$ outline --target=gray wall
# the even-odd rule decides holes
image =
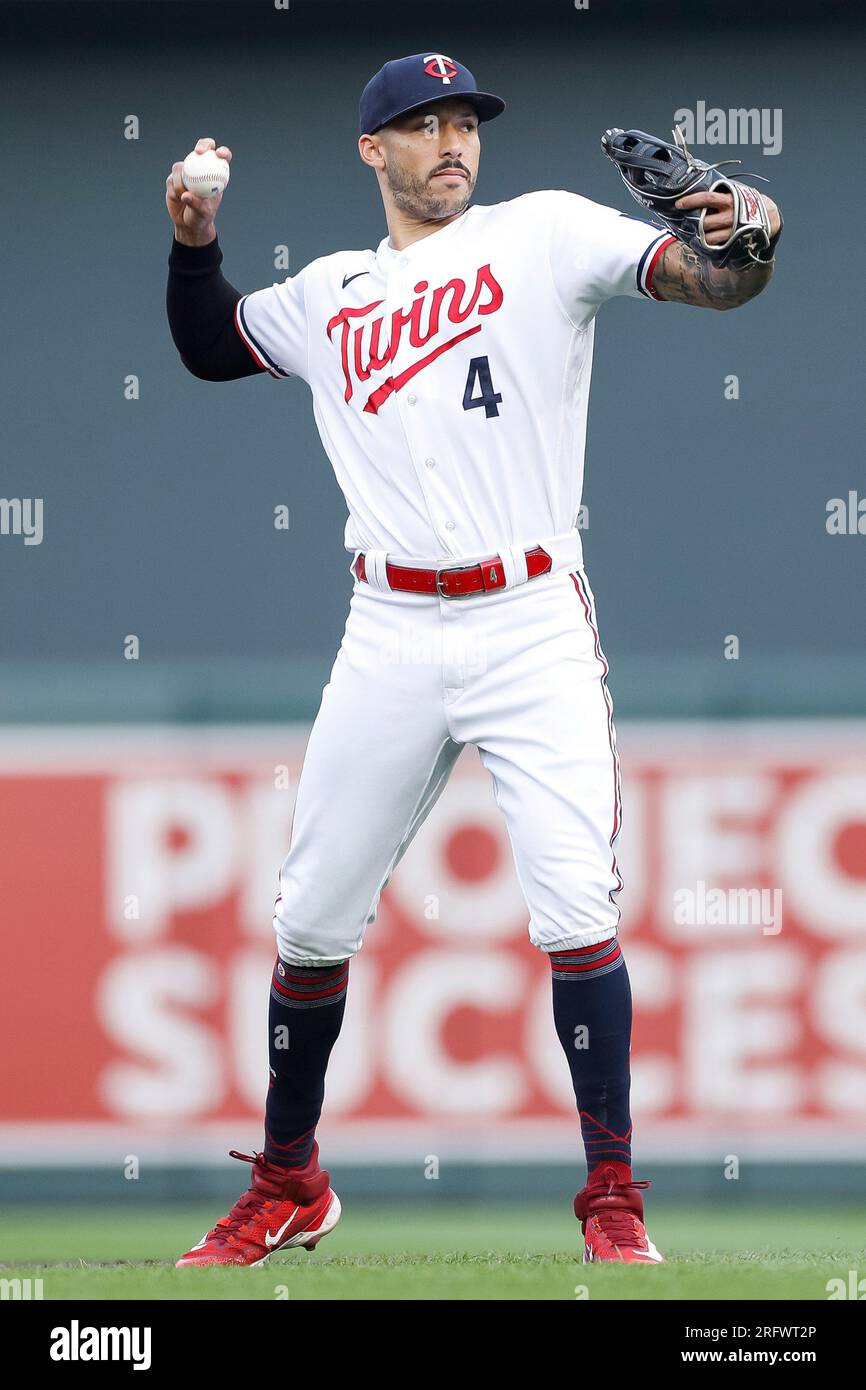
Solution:
[[[628,709],[630,672],[715,670],[711,682],[748,682],[748,661],[776,681],[820,684],[826,673],[846,669],[844,707],[861,704],[866,537],[828,537],[824,527],[826,499],[866,485],[863,452],[861,229],[864,185],[851,161],[861,127],[863,35],[843,6],[725,6],[725,24],[695,6],[591,1],[586,13],[564,0],[412,6],[293,0],[287,13],[266,4],[29,4],[0,6],[5,163],[4,421],[0,496],[44,497],[46,533],[41,547],[0,536],[0,644],[6,665],[37,662],[62,717],[66,671],[93,681],[119,661],[123,634],[138,633],[147,660],[204,670],[210,662],[275,657],[303,664],[321,684],[340,638],[351,584],[341,538],[346,511],[314,429],[306,386],[262,378],[221,385],[198,382],[181,368],[166,327],[163,291],[171,231],[162,200],[168,166],[205,133],[231,145],[236,162],[219,221],[227,277],[242,291],[273,282],[273,245],[288,242],[294,269],[331,250],[377,244],[385,230],[375,185],[355,154],[356,101],[363,82],[385,59],[432,44],[459,56],[510,103],[505,117],[486,130],[478,201],[495,202],[534,188],[567,187],[628,210],[626,193],[597,146],[606,125],[636,125],[665,136],[678,106],[782,107],[784,150],[698,148],[700,156],[744,155],[744,167],[769,176],[787,220],[773,284],[759,301],[729,315],[622,300],[600,314],[587,457],[588,559],[609,658],[625,672]],[[722,637],[738,632],[744,653],[736,673],[720,667]],[[272,530],[272,507],[282,501],[292,509],[289,535]],[[141,401],[123,400],[125,374],[141,377]],[[741,400],[723,399],[725,374],[739,374]],[[140,117],[141,139],[122,138],[126,114]]]

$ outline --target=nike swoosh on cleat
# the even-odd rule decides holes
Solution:
[[[344,276],[342,284],[342,288],[344,289],[355,279],[370,273],[362,271],[363,272],[358,272],[350,276]]]
[[[300,1208],[297,1205],[288,1219],[272,1237],[270,1231],[266,1231],[265,1236],[265,1245],[270,1249],[279,1242]]]

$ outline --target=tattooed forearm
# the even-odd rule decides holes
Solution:
[[[719,267],[681,242],[676,240],[665,248],[653,274],[652,288],[662,299],[721,310],[737,307],[747,302],[762,291],[771,278],[772,264],[754,264],[743,270],[734,270]]]

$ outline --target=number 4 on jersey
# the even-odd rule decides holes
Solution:
[[[499,416],[498,404],[503,400],[501,394],[495,393],[492,382],[488,357],[484,356],[471,359],[463,400],[464,411],[484,406],[487,419]],[[478,396],[473,395],[477,383],[482,393]]]

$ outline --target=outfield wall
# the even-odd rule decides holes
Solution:
[[[259,1144],[265,1084],[267,987],[274,952],[270,922],[279,862],[289,841],[293,799],[308,726],[8,729],[0,734],[0,822],[3,934],[13,957],[2,982],[0,1160],[5,1166],[121,1164],[130,1155],[150,1164],[222,1163],[227,1148]],[[861,1162],[866,1145],[866,723],[781,722],[620,724],[625,821],[618,854],[624,879],[622,938],[635,992],[634,1116],[640,1156],[716,1165],[832,1159]],[[568,1073],[552,1026],[548,962],[526,940],[527,915],[514,874],[505,829],[476,752],[466,749],[441,800],[398,869],[351,974],[345,1028],[334,1053],[320,1138],[330,1162],[407,1164],[568,1162],[580,1153]]]

